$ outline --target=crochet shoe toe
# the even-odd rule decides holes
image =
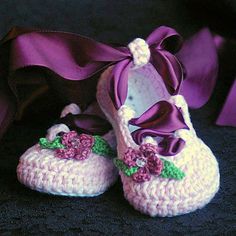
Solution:
[[[204,206],[212,199],[219,188],[219,171],[216,159],[210,149],[197,136],[190,119],[187,105],[184,99],[181,95],[171,96],[167,91],[161,78],[151,64],[148,64],[139,69],[129,71],[127,97],[124,103],[117,109],[108,91],[108,78],[110,78],[113,68],[111,67],[104,72],[99,81],[97,92],[97,99],[103,111],[113,126],[118,142],[118,159],[114,162],[119,169],[125,197],[133,207],[143,213],[153,216],[172,216],[189,213]],[[134,119],[135,115],[140,117]]]
[[[85,197],[91,197],[99,195],[106,191],[117,179],[118,173],[112,161],[112,157],[114,157],[115,153],[112,149],[116,143],[113,131],[108,132],[102,136],[79,133],[73,130],[72,131],[64,124],[58,124],[53,126],[48,130],[48,134],[46,138],[41,138],[38,143],[26,151],[20,158],[17,170],[17,175],[19,182],[34,190],[46,193],[59,195]],[[67,115],[70,112],[67,111],[68,107],[61,112],[63,116]],[[70,113],[77,114],[78,110],[73,113],[71,110]],[[71,108],[76,110],[74,104]]]

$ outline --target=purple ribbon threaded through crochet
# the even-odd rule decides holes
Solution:
[[[35,68],[45,68],[53,72],[65,81],[70,81],[81,82],[87,80],[92,84],[96,83],[96,80],[90,78],[109,66],[114,65],[112,72],[110,76],[108,89],[112,100],[117,109],[124,103],[127,93],[127,87],[128,71],[132,62],[132,56],[127,47],[113,47],[86,37],[79,35],[70,33],[19,28],[14,28],[1,40],[0,49],[0,75],[1,79],[0,84],[0,134],[1,136],[12,119],[16,110],[17,92],[14,82],[10,77],[17,71],[28,67]],[[173,29],[168,27],[162,26],[153,31],[146,39],[151,53],[150,62],[156,69],[161,76],[166,87],[171,95],[177,94],[179,92],[184,95],[191,107],[197,108],[205,104],[208,100],[214,88],[218,70],[217,47],[218,38],[214,36],[206,29],[204,29],[183,44],[182,49],[177,53],[181,46],[181,40],[179,34]],[[232,104],[236,96],[236,86],[233,86],[217,124],[222,124],[236,126],[235,108]],[[59,92],[66,91],[67,87],[58,82],[56,89]],[[229,121],[227,114],[229,106],[232,115]],[[73,96],[81,96],[77,93],[73,93]],[[185,79],[181,86],[184,73]],[[88,97],[93,95],[88,94]]]

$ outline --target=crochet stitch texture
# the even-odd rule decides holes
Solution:
[[[118,172],[111,159],[107,158],[104,154],[110,154],[111,150],[109,143],[113,148],[115,139],[113,131],[109,132],[102,137],[93,137],[88,135],[82,134],[79,137],[76,132],[70,131],[64,134],[61,142],[61,137],[55,136],[62,130],[60,129],[68,131],[68,128],[65,129],[66,125],[55,125],[48,130],[48,138],[40,138],[40,144],[35,145],[27,150],[20,158],[17,168],[17,175],[18,179],[21,183],[34,190],[41,192],[59,195],[69,196],[90,197],[99,195],[106,191],[116,180],[118,175]],[[86,147],[91,147],[97,140],[98,142],[93,151],[91,150],[84,159],[80,154],[79,159],[74,158],[76,153],[71,151],[76,145],[76,141],[85,148]],[[64,152],[60,159],[60,150],[65,150],[68,152],[66,156]],[[69,146],[70,147],[66,150],[65,146]],[[39,147],[43,144],[43,148]]]
[[[17,177],[20,182],[30,188],[38,191],[52,194],[70,196],[96,196],[101,194],[116,181],[117,175],[117,171],[111,160],[93,153],[91,153],[88,159],[81,161],[73,159],[62,159],[55,157],[55,152],[48,149],[40,149],[38,145],[36,145],[27,150],[21,157],[17,169]]]
[[[163,87],[159,76],[150,65],[148,65],[140,69],[139,74],[135,74],[137,78],[142,75],[152,81],[155,80],[160,82],[155,84],[155,89],[154,93],[159,93],[160,99],[167,100],[181,108],[184,119],[190,130],[182,130],[176,131],[175,135],[184,139],[186,143],[185,147],[180,153],[175,156],[164,157],[172,162],[185,173],[185,177],[181,180],[169,179],[152,176],[150,180],[142,183],[138,183],[134,181],[129,177],[120,171],[121,180],[123,184],[124,196],[134,208],[142,212],[151,216],[173,216],[188,213],[203,207],[212,199],[219,188],[219,173],[218,164],[211,150],[204,144],[202,140],[198,138],[191,122],[188,107],[183,97],[179,95],[168,97]],[[106,82],[111,69],[110,67],[102,75],[99,82],[97,94],[97,98],[100,105],[109,120],[112,124],[118,141],[118,158],[123,159],[125,153],[128,147],[138,149],[137,145],[132,139],[128,125],[128,121],[134,117],[134,112],[130,106],[125,104],[117,111],[109,97]],[[144,100],[147,99],[152,91],[145,90],[146,82],[141,80],[142,86],[140,84],[140,91]],[[136,84],[135,76],[131,80]],[[150,139],[155,143],[155,139],[149,138]]]

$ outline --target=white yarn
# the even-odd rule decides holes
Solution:
[[[147,136],[143,138],[142,143],[142,144],[146,144],[149,143],[155,145],[157,145],[157,141],[152,137],[151,136]]]
[[[118,173],[115,167],[110,159],[91,153],[89,158],[82,161],[71,159],[62,159],[55,157],[53,150],[45,149],[40,149],[38,145],[36,144],[25,152],[20,158],[17,168],[17,176],[19,181],[30,188],[38,191],[52,194],[68,196],[87,197],[93,197],[101,194],[116,181]]]
[[[119,114],[122,114],[124,118],[127,122],[128,125],[128,121],[133,118],[135,117],[135,112],[131,107],[124,105],[122,105],[119,110]]]
[[[66,133],[70,131],[70,129],[64,124],[55,124],[57,125],[53,125],[52,127],[48,129],[47,134],[47,138],[49,141],[53,141],[60,132],[64,132]]]
[[[128,44],[128,48],[129,48],[131,53],[133,57],[134,66],[139,67],[143,66],[148,63],[150,58],[150,53],[149,46],[144,40],[140,38],[137,38],[132,41],[132,42]]]
[[[70,129],[64,124],[57,124],[55,125],[54,125],[50,128],[49,128],[47,132],[47,136],[46,136],[49,141],[53,141],[60,132],[65,132],[65,133],[70,131]],[[76,115],[81,113],[81,109],[80,108],[77,104],[73,103],[70,104],[64,107],[61,113],[60,117],[62,118],[66,116],[66,115],[70,113]]]
[[[74,159],[61,159],[55,156],[54,151],[49,149],[41,149],[38,144],[36,144],[25,152],[20,158],[17,168],[17,176],[19,181],[30,188],[38,191],[52,194],[68,196],[87,197],[93,197],[101,194],[109,188],[116,180],[118,175],[118,171],[114,165],[111,159],[98,155],[94,153],[90,153],[89,157],[83,161],[79,161]],[[68,132],[71,130],[64,124],[57,124],[48,129],[47,139],[50,141],[54,140],[58,133],[63,132]],[[75,104],[70,104],[64,108],[60,116],[63,117],[70,113],[74,114],[78,114],[81,112],[79,107]],[[113,131],[111,131],[102,137],[105,139],[114,149],[116,145],[115,135]]]
[[[70,113],[76,115],[81,113],[81,109],[80,108],[77,104],[73,103],[72,103],[68,105],[64,107],[64,108],[61,113],[60,117],[62,118],[66,116],[66,115]]]

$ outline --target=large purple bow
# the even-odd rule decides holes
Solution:
[[[153,31],[148,37],[146,41],[149,46],[150,52],[151,53],[150,62],[161,76],[168,91],[172,96],[178,93],[183,77],[183,73],[182,68],[179,62],[173,53],[177,52],[181,45],[181,39],[178,33],[173,29],[168,27],[162,26]],[[126,48],[122,48],[122,50],[125,54],[125,57],[121,60],[114,66],[109,78],[110,82],[109,87],[109,92],[114,104],[117,109],[125,102],[127,94],[127,86],[128,74],[129,70],[133,64],[133,60],[131,52]]]
[[[109,91],[114,104],[118,108],[124,103],[127,93],[127,86],[128,70],[131,65],[132,56],[129,50],[125,47],[113,47],[93,40],[83,36],[70,33],[19,28],[13,28],[0,43],[0,137],[12,120],[16,110],[18,92],[15,79],[13,80],[14,73],[29,67],[34,71],[34,68],[47,69],[57,76],[57,80],[53,75],[48,78],[49,84],[60,95],[67,99],[67,102],[76,102],[82,105],[90,103],[94,98],[97,80],[91,78],[109,66],[114,64],[109,83]],[[179,90],[185,97],[191,107],[197,108],[205,104],[208,100],[213,90],[215,84],[218,68],[217,48],[222,38],[214,36],[206,29],[204,29],[184,43],[183,47],[176,56],[184,66],[185,78],[182,88],[180,89],[182,77],[182,70],[179,62],[172,53],[176,53],[180,45],[180,37],[173,29],[166,27],[159,27],[148,37],[146,41],[149,45],[151,53],[150,61],[162,77],[165,84],[170,94],[176,94]],[[216,122],[219,124],[236,126],[236,111],[235,107],[236,82],[234,82],[221,114]],[[84,88],[89,88],[90,93]],[[21,80],[26,79],[21,76]]]
[[[18,94],[15,82],[11,77],[14,73],[20,69],[31,68],[36,68],[48,69],[58,76],[57,81],[51,77],[48,78],[49,83],[58,93],[72,102],[91,101],[94,97],[96,80],[89,78],[111,65],[115,64],[109,82],[109,92],[115,105],[118,109],[124,102],[127,94],[127,88],[128,70],[131,66],[132,56],[127,47],[113,47],[83,36],[70,33],[27,29],[21,28],[13,28],[1,42],[0,55],[0,76],[6,87],[1,86],[1,90],[5,89],[1,95],[5,99],[6,90],[10,95],[7,100],[0,100],[3,102],[0,120],[1,123],[0,136],[4,129],[3,125],[12,117],[15,111],[15,101],[13,93],[17,98]],[[179,62],[172,53],[176,52],[180,44],[180,38],[176,31],[168,27],[162,26],[153,31],[147,39],[151,53],[150,61],[162,77],[165,84],[169,92],[173,94],[178,92],[182,78],[182,70]],[[76,90],[83,80],[87,87],[92,84],[89,88],[91,92],[86,92],[86,89],[80,89],[79,94]]]

